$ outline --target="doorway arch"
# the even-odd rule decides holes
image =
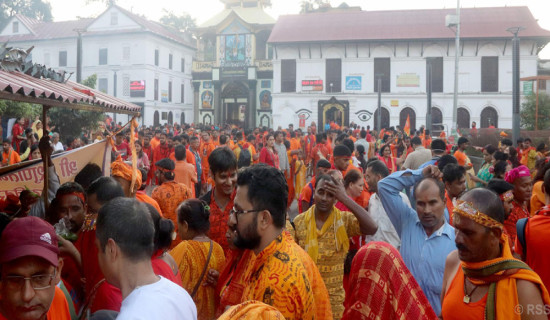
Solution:
[[[386,128],[390,127],[390,115],[388,109],[381,107],[381,126],[382,128]],[[376,108],[373,119],[374,121],[374,129],[378,131],[381,129],[379,128],[378,127],[378,108]]]
[[[483,109],[480,116],[481,128],[488,128],[491,124],[495,127],[498,128],[498,114],[495,108],[488,106]]]
[[[470,126],[470,116],[469,112],[466,108],[460,107],[457,110],[457,126],[459,129],[462,128],[469,128]]]
[[[403,129],[407,120],[407,116],[409,116],[410,120],[410,129],[411,135],[413,134],[413,130],[417,130],[416,125],[416,116],[415,112],[412,108],[408,107],[406,107],[401,110],[400,115],[400,128]]]
[[[155,127],[159,126],[160,122],[159,121],[159,112],[157,109],[154,113],[154,125],[153,123],[154,127]]]

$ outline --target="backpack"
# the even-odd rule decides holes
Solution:
[[[526,228],[529,218],[522,218],[517,221],[516,224],[517,238],[523,249],[523,258],[525,262],[526,260],[527,253],[526,238]]]
[[[252,157],[249,148],[244,148],[239,144],[238,146],[240,147],[241,151],[239,155],[238,164],[238,168],[247,167],[251,165],[252,159]]]

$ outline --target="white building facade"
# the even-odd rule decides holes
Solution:
[[[194,44],[190,36],[167,28],[155,22],[149,21],[115,5],[111,7],[95,19],[82,19],[74,21],[44,23],[19,15],[14,16],[4,29],[0,32],[0,43],[8,42],[8,46],[27,48],[34,46],[31,57],[33,61],[47,66],[58,71],[72,72],[71,80],[76,81],[78,31],[82,40],[82,80],[96,73],[97,77],[96,88],[109,94],[136,104],[142,106],[142,117],[138,120],[145,125],[161,125],[167,123],[193,122],[193,90],[191,80],[191,68],[195,50]],[[129,120],[127,115],[113,115],[115,120],[124,124]]]
[[[430,64],[432,79],[432,116],[433,131],[450,130],[452,123],[455,59],[454,32],[445,27],[445,16],[453,10],[426,10],[370,12],[353,10],[348,12],[316,13],[280,17],[271,34],[269,41],[273,46],[273,125],[285,127],[291,123],[304,128],[314,122],[321,128],[328,122],[334,121],[342,127],[353,122],[363,126],[377,127],[378,77],[381,83],[382,127],[403,126],[409,116],[411,128],[418,128],[426,123],[427,97],[427,71]],[[512,35],[505,30],[516,25],[528,27],[520,33],[520,77],[537,76],[537,54],[550,40],[550,32],[540,28],[526,7],[482,8],[462,9],[462,36],[459,49],[458,104],[458,128],[468,128],[475,121],[478,127],[512,128]]]

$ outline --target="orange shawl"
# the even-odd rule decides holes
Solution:
[[[489,320],[492,319],[521,320],[521,314],[516,312],[514,307],[518,305],[518,298],[516,280],[520,279],[529,281],[535,283],[539,288],[545,305],[550,305],[550,297],[539,276],[533,271],[523,262],[513,257],[508,243],[508,239],[503,231],[500,241],[502,248],[502,256],[494,259],[480,262],[462,262],[462,269],[466,277],[475,285],[490,284],[485,313],[485,318]]]

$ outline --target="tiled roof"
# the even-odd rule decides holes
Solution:
[[[71,81],[62,83],[47,79],[38,79],[20,72],[9,72],[0,70],[0,98],[5,99],[66,108],[94,110],[104,112],[124,113],[136,115],[141,112],[141,107],[134,104],[111,96],[102,92]]]
[[[86,29],[96,18],[86,18],[72,21],[50,22],[43,22],[20,15],[16,17],[31,30],[32,34],[26,34],[6,36],[0,37],[0,43],[8,41],[10,42],[29,41],[77,37],[76,29]],[[154,21],[150,21],[123,8],[115,6],[120,11],[148,31],[160,36],[190,47],[194,49],[195,45],[191,38],[187,39],[184,34],[176,30],[172,29]],[[118,30],[114,31],[109,31],[109,34],[118,33],[126,33],[128,30]],[[86,32],[87,35],[101,34],[105,32]]]
[[[0,42],[10,41],[8,42],[28,41],[52,39],[68,38],[78,36],[74,29],[84,29],[95,19],[89,18],[71,21],[53,22],[43,22],[19,15],[16,17],[29,28],[32,33],[28,34],[5,36],[0,37]]]
[[[445,26],[445,15],[457,13],[455,9],[429,9],[423,10],[367,11],[363,11],[315,13],[281,16],[275,25],[268,41],[274,43],[341,41],[398,40],[431,39],[452,39],[456,36],[453,31]],[[461,8],[461,38],[509,38],[513,36],[506,29],[519,26],[526,27],[520,34],[521,38],[540,38],[550,42],[550,31],[541,28],[527,6],[514,7]]]
[[[215,27],[221,23],[232,13],[236,14],[240,18],[247,23],[252,24],[263,24],[267,25],[276,23],[276,20],[259,7],[246,8],[240,7],[232,7],[234,8],[225,9],[205,22],[199,26],[199,29],[206,28]]]

